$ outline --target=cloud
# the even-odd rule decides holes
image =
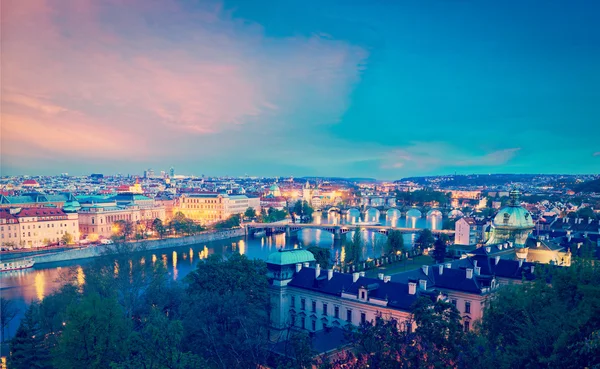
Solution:
[[[294,124],[283,117],[293,116],[294,112],[309,108],[319,117],[309,124],[335,123],[345,111],[349,94],[359,78],[368,54],[361,48],[320,34],[279,39],[267,37],[260,25],[235,18],[219,4],[202,2],[200,8],[192,9],[173,1],[107,1],[81,0],[61,2],[7,0],[3,5],[3,60],[2,131],[3,153],[18,157],[22,151],[33,152],[43,149],[59,155],[122,157],[158,157],[166,153],[165,144],[185,144],[217,133],[230,132],[229,140],[244,143],[244,132]],[[197,141],[189,155],[208,154]]]
[[[392,150],[386,154],[382,161],[381,169],[397,169],[401,168],[417,170],[432,169],[443,167],[465,167],[488,166],[498,166],[508,163],[516,154],[521,148],[511,148],[499,150],[477,155],[465,152],[463,149],[441,142],[416,142],[409,146]]]

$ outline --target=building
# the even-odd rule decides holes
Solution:
[[[114,227],[114,223],[121,220],[136,223],[143,223],[148,224],[157,219],[165,221],[166,217],[165,207],[155,203],[153,199],[147,197],[142,195],[130,193],[122,193],[114,196],[89,196],[80,198],[81,207],[79,211],[79,218],[80,232],[82,236],[94,241],[100,238],[109,238],[117,231]]]
[[[31,192],[16,196],[8,196],[0,195],[0,208],[23,207],[23,208],[40,207],[49,207],[47,206],[62,208],[66,202],[75,200],[75,198],[72,194],[68,193],[57,194],[51,195],[38,192]]]
[[[456,221],[455,226],[455,244],[460,245],[474,245],[485,241],[485,228],[488,223],[476,219],[471,217],[462,217]]]
[[[379,274],[378,278],[368,278],[363,271],[350,274],[321,269],[310,252],[300,249],[280,250],[268,256],[267,264],[272,308],[271,315],[271,338],[276,341],[283,337],[283,333],[290,329],[314,332],[373,322],[378,318],[397,321],[399,329],[414,329],[411,306],[420,297],[430,298],[432,302],[443,299],[453,304],[459,312],[464,330],[471,330],[474,322],[482,318],[484,310],[489,298],[500,286],[534,279],[534,264],[522,261],[491,258],[485,255],[477,255],[452,262],[422,267],[418,269],[389,276]]]
[[[261,208],[260,198],[255,198],[244,195],[234,195],[207,193],[199,193],[195,194],[185,194],[180,197],[174,210],[174,214],[180,212],[191,219],[202,224],[209,224],[224,220],[235,214],[242,214],[250,207],[254,209],[258,213]]]
[[[78,216],[77,211],[71,207],[67,207],[63,209],[52,207],[33,207],[31,208],[5,208],[0,210],[0,240],[3,246],[13,247],[18,249],[22,248],[43,247],[52,244],[60,244],[65,234],[71,234],[73,242],[78,242],[80,238]]]

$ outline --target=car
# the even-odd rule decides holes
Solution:
[[[113,240],[109,239],[102,239],[101,242],[101,244],[105,244],[105,245],[109,244],[113,244],[114,243]]]

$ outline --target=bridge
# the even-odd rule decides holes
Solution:
[[[249,223],[245,224],[246,234],[252,234],[257,231],[264,231],[271,234],[276,233],[281,233],[285,232],[287,237],[298,231],[305,229],[314,229],[326,231],[334,234],[334,239],[341,239],[342,235],[355,230],[366,230],[379,233],[387,236],[390,231],[399,231],[403,233],[418,233],[424,229],[418,228],[408,228],[387,226],[375,225],[347,224],[348,225],[318,224],[313,224],[291,223],[287,221],[272,223]],[[443,234],[452,235],[456,232],[453,230],[431,230],[433,234]]]

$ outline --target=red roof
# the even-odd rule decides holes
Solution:
[[[12,219],[16,219],[16,218],[12,213],[11,215],[9,209],[0,209],[0,219],[8,219],[6,220]]]
[[[57,208],[24,208],[16,215],[18,218],[25,217],[37,217],[42,216],[40,217],[53,216],[64,216],[68,215],[62,210]]]
[[[28,179],[23,182],[23,185],[38,185],[38,182],[36,180],[30,179]]]

